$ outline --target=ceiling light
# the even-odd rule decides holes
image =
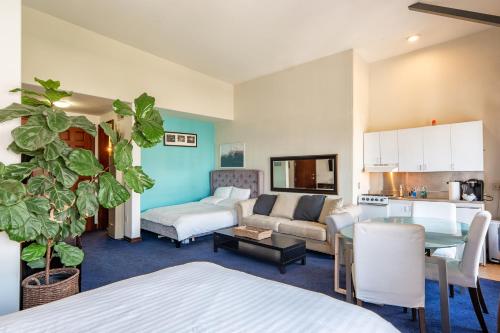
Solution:
[[[54,105],[57,107],[62,108],[67,108],[71,106],[71,103],[66,101],[57,101],[55,103],[54,101]]]
[[[420,36],[418,35],[411,35],[413,36],[409,36],[407,39],[408,42],[413,43],[419,40]]]

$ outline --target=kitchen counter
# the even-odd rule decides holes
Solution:
[[[428,198],[400,197],[389,197],[389,200],[393,200],[412,201],[426,201],[443,202],[447,202],[459,204],[484,204],[484,201],[474,201],[456,200],[452,200],[440,198]]]

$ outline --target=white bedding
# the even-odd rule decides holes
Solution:
[[[157,223],[169,226],[175,227],[179,241],[198,235],[214,231],[218,229],[230,227],[237,224],[237,218],[234,204],[230,205],[220,205],[198,202],[193,202],[179,205],[161,207],[148,210],[141,214],[141,218]]]
[[[0,317],[0,333],[16,332],[84,333],[109,332],[290,332],[398,332],[391,324],[371,311],[335,299],[328,296],[232,270],[207,262],[197,262],[169,268],[115,283],[42,306]]]

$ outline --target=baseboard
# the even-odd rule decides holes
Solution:
[[[130,243],[137,243],[142,241],[142,238],[140,237],[130,238],[126,236],[124,236],[124,239]]]

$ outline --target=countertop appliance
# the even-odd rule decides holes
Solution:
[[[379,217],[389,217],[389,196],[385,195],[373,194],[363,194],[358,197],[358,203],[361,208],[361,212],[360,221],[367,219]]]
[[[472,201],[483,201],[484,199],[484,182],[483,180],[475,179],[469,179],[469,180],[461,182],[461,198],[464,199],[464,194],[469,195],[473,194],[476,198]]]

